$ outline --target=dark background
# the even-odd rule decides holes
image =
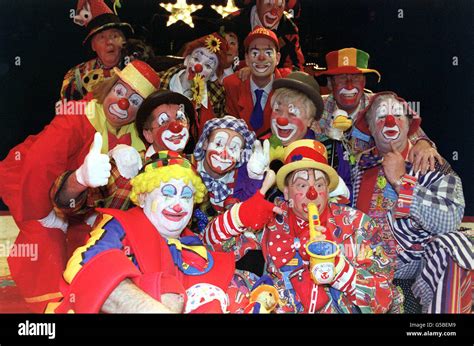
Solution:
[[[465,215],[474,217],[474,188],[471,183],[473,164],[473,133],[473,52],[474,32],[473,28],[474,0],[366,0],[352,1],[330,0],[300,0],[301,12],[297,20],[300,30],[301,45],[307,60],[325,66],[324,56],[329,51],[353,46],[371,54],[369,65],[382,73],[381,83],[370,82],[367,87],[374,91],[393,90],[410,102],[419,102],[423,129],[437,145],[439,151],[462,177],[467,207]],[[0,117],[2,124],[0,131],[0,159],[4,158],[12,147],[21,142],[29,135],[38,133],[54,117],[54,104],[58,100],[62,79],[68,68],[93,57],[81,44],[86,33],[85,29],[74,24],[69,16],[70,10],[76,8],[76,0],[0,0]],[[210,4],[225,4],[227,0],[205,1],[188,0],[188,3],[202,3],[205,7],[194,14],[195,29],[191,29],[181,22],[166,28],[167,12],[159,6],[159,0],[122,0],[122,8],[118,10],[121,18],[135,26],[138,35],[147,39],[159,55],[176,54],[182,44],[213,30],[215,22],[220,16],[210,8]],[[21,66],[14,65],[16,57],[21,58]],[[458,58],[458,66],[453,66],[453,56]]]

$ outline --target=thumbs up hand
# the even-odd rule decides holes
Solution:
[[[109,156],[114,159],[120,174],[122,176],[127,179],[130,179],[136,176],[142,167],[142,161],[140,155],[134,147],[126,145],[120,144],[113,148],[108,154]]]
[[[393,187],[397,189],[398,187],[398,182],[402,176],[406,174],[405,160],[399,151],[394,147],[393,142],[390,142],[391,147],[391,151],[384,155],[384,158],[382,164],[386,178]]]
[[[111,166],[109,160],[109,156],[101,153],[102,145],[102,137],[100,133],[96,132],[94,138],[91,148],[82,165],[75,172],[77,181],[84,186],[93,188],[107,185],[110,174]]]

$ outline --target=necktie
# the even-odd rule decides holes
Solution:
[[[108,133],[108,147],[110,151],[112,149],[116,146],[120,144],[131,145],[131,134],[129,133],[127,133],[118,138],[114,135],[110,133]]]
[[[253,128],[255,132],[263,126],[263,110],[261,105],[261,101],[264,90],[262,89],[257,89],[254,91],[256,96],[256,100],[250,119],[250,123]]]

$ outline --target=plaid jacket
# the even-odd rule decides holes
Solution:
[[[461,232],[457,231],[459,227],[463,216],[465,205],[461,180],[451,167],[447,161],[442,165],[437,164],[435,171],[431,171],[422,176],[414,173],[411,164],[407,164],[407,173],[403,178],[403,183],[393,210],[387,210],[386,221],[390,227],[394,237],[401,249],[396,256],[397,266],[394,278],[403,279],[415,279],[412,289],[415,296],[420,299],[424,312],[445,312],[435,309],[442,304],[437,299],[444,299],[442,295],[435,294],[436,290],[443,291],[450,290],[455,288],[440,285],[448,274],[448,259],[452,260],[464,270],[474,270],[474,258],[472,248],[472,241]],[[356,204],[359,196],[364,171],[359,164],[353,171],[354,192],[354,204]]]
[[[61,204],[58,198],[58,194],[62,189],[69,176],[75,171],[69,171],[65,172],[56,179],[50,191],[50,198],[53,204],[55,210],[64,216],[87,215],[96,208],[109,208],[127,210],[132,206],[129,196],[131,191],[131,187],[130,180],[121,176],[116,165],[112,163],[111,173],[107,186],[95,188],[89,188],[78,196],[76,199],[70,200],[68,205]]]
[[[86,94],[92,90],[93,86],[102,81],[109,79],[115,74],[113,68],[107,69],[102,65],[98,58],[95,58],[77,65],[69,70],[66,74],[63,80],[60,95],[61,99],[72,100],[82,100]],[[124,61],[122,59],[117,67],[121,69],[124,67]]]
[[[225,114],[225,90],[218,80],[214,82],[208,81],[207,84],[208,97],[211,102],[215,116],[219,118],[223,117]],[[159,73],[161,80],[161,89],[169,89],[170,82],[172,77],[177,73],[185,68],[183,64],[180,64],[165,71]]]

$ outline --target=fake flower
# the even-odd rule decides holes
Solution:
[[[216,53],[220,50],[221,42],[218,38],[213,35],[209,35],[205,40],[206,47],[210,52],[215,53]]]
[[[194,101],[196,102],[196,106],[198,107],[201,105],[204,91],[205,86],[206,87],[204,79],[198,74],[196,74],[193,79],[192,87],[191,88],[193,100]]]

